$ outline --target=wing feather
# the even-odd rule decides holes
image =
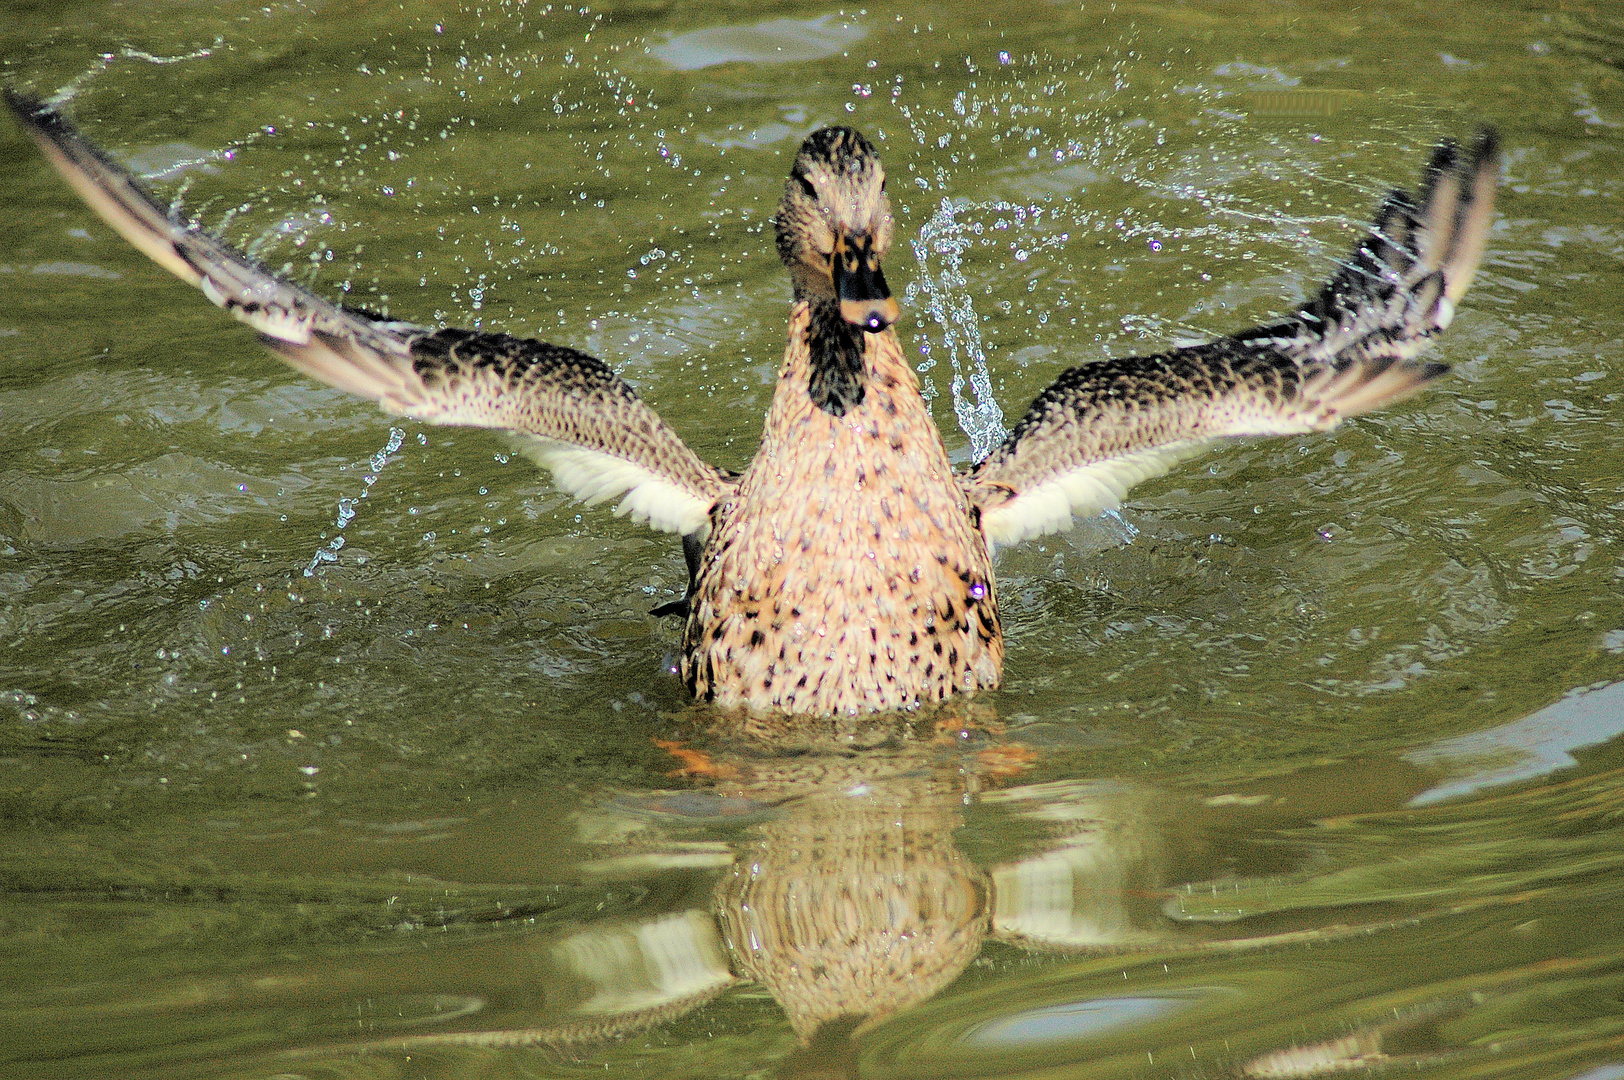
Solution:
[[[1321,292],[1286,320],[1202,345],[1154,356],[1107,360],[1069,369],[1038,397],[1007,439],[967,475],[966,484],[989,542],[1001,546],[1068,527],[1074,517],[1115,508],[1133,484],[1162,473],[1221,439],[1330,430],[1344,419],[1400,402],[1449,369],[1417,358],[1437,333],[1447,327],[1481,260],[1491,220],[1500,158],[1496,136],[1486,129],[1468,153],[1448,142],[1438,147],[1424,172],[1418,199],[1396,190],[1378,207],[1373,226]]]
[[[606,364],[584,353],[530,339],[453,329],[434,330],[337,305],[271,273],[191,223],[183,223],[159,205],[136,178],[91,143],[52,107],[6,90],[5,101],[50,162],[99,217],[160,266],[199,289],[207,299],[258,331],[264,344],[301,373],[380,404],[388,412],[433,423],[501,429],[512,433],[523,451],[552,471],[559,488],[590,503],[621,499],[617,510],[660,530],[691,534],[706,530],[710,508],[732,478],[702,461]]]

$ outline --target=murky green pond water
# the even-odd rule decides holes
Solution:
[[[604,356],[709,460],[739,468],[753,450],[780,350],[789,293],[766,226],[799,137],[827,121],[860,125],[882,148],[905,240],[886,267],[949,445],[966,462],[1065,365],[1241,328],[1313,288],[1387,186],[1412,183],[1430,144],[1495,122],[1508,152],[1488,263],[1439,353],[1456,371],[1424,397],[1321,438],[1229,446],[1137,491],[1123,513],[999,556],[1011,656],[1006,688],[864,752],[796,752],[715,734],[669,674],[679,628],[646,615],[685,582],[676,544],[562,498],[490,434],[405,424],[297,375],[89,217],[8,122],[0,132],[0,1069],[14,1077],[1291,1076],[1357,1068],[1433,1076],[1624,1077],[1624,270],[1624,24],[1613,5],[976,5],[845,9],[751,5],[25,3],[0,4],[0,75],[69,103],[90,134],[267,264],[398,315],[528,332]],[[681,774],[672,749],[707,753],[712,774]]]

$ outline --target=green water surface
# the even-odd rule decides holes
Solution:
[[[565,498],[492,434],[406,423],[299,375],[93,220],[9,121],[0,121],[0,1071],[18,1077],[1236,1077],[1370,1071],[1444,1077],[1624,1077],[1624,133],[1624,19],[1611,3],[776,5],[772,4],[0,3],[0,78],[63,103],[90,136],[227,239],[324,293],[407,318],[533,334],[606,359],[709,461],[739,469],[753,453],[781,351],[789,291],[768,225],[798,140],[825,122],[859,125],[882,151],[900,228],[885,272],[908,312],[899,326],[956,460],[970,462],[1064,366],[1205,338],[1276,314],[1316,287],[1388,187],[1411,184],[1434,142],[1497,124],[1507,153],[1485,268],[1436,353],[1455,370],[1422,397],[1324,436],[1226,446],[1136,490],[1123,511],[998,556],[1009,651],[1005,688],[856,752],[721,735],[671,675],[680,627],[649,617],[687,578],[676,542]],[[707,753],[709,773],[681,773],[674,745]]]

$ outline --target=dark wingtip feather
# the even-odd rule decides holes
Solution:
[[[0,87],[0,95],[20,125],[40,144],[56,147],[71,157],[92,160],[121,175],[128,174],[106,152],[84,137],[76,125],[63,114],[58,107],[30,94],[7,87]],[[139,188],[139,182],[130,177],[130,182]]]
[[[1440,177],[1453,173],[1469,177],[1479,171],[1485,163],[1499,161],[1501,145],[1498,129],[1487,124],[1480,127],[1467,152],[1453,139],[1445,139],[1436,146],[1424,171],[1419,202],[1424,205],[1431,190]]]
[[[8,86],[0,87],[0,93],[6,105],[20,125],[31,132],[51,131],[63,123],[61,117],[48,105],[40,99]]]
[[[1425,204],[1431,191],[1441,177],[1454,171],[1458,166],[1460,151],[1458,144],[1452,139],[1446,139],[1436,146],[1423,173],[1421,188],[1420,203]]]
[[[47,107],[38,99],[17,90],[10,86],[2,86],[0,92],[8,108],[21,117],[30,117],[39,112],[48,111]]]
[[[77,137],[77,131],[55,107],[30,94],[6,86],[0,88],[6,105],[20,124],[32,133],[47,135],[55,141],[60,141],[65,137]]]
[[[1472,153],[1473,163],[1480,164],[1490,161],[1498,161],[1501,153],[1501,141],[1497,128],[1491,125],[1484,125],[1479,131]]]

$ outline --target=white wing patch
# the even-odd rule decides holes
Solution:
[[[1092,462],[1058,474],[1026,490],[1001,505],[983,511],[980,523],[991,546],[1007,546],[1034,537],[1071,528],[1076,516],[1093,516],[1118,507],[1133,484],[1167,473],[1173,466],[1203,451],[1213,440],[1196,440],[1140,450],[1103,461]]]
[[[1236,406],[1205,416],[1201,435],[1154,446],[1150,446],[1053,472],[1029,486],[1018,486],[1018,493],[1006,502],[982,509],[981,526],[990,546],[999,547],[1070,528],[1075,518],[1093,516],[1117,508],[1133,485],[1168,472],[1176,465],[1200,454],[1226,438],[1299,434],[1334,428],[1343,418],[1334,411],[1321,413],[1317,402],[1314,410],[1289,409],[1271,413],[1259,412]],[[987,479],[996,485],[1001,471],[1019,471],[1019,458],[1002,464]]]
[[[621,500],[614,510],[615,515],[629,515],[634,522],[647,524],[656,530],[687,535],[708,529],[710,502],[658,475],[621,457],[569,443],[513,431],[508,437],[511,444],[552,473],[556,487],[589,506],[617,498]]]

